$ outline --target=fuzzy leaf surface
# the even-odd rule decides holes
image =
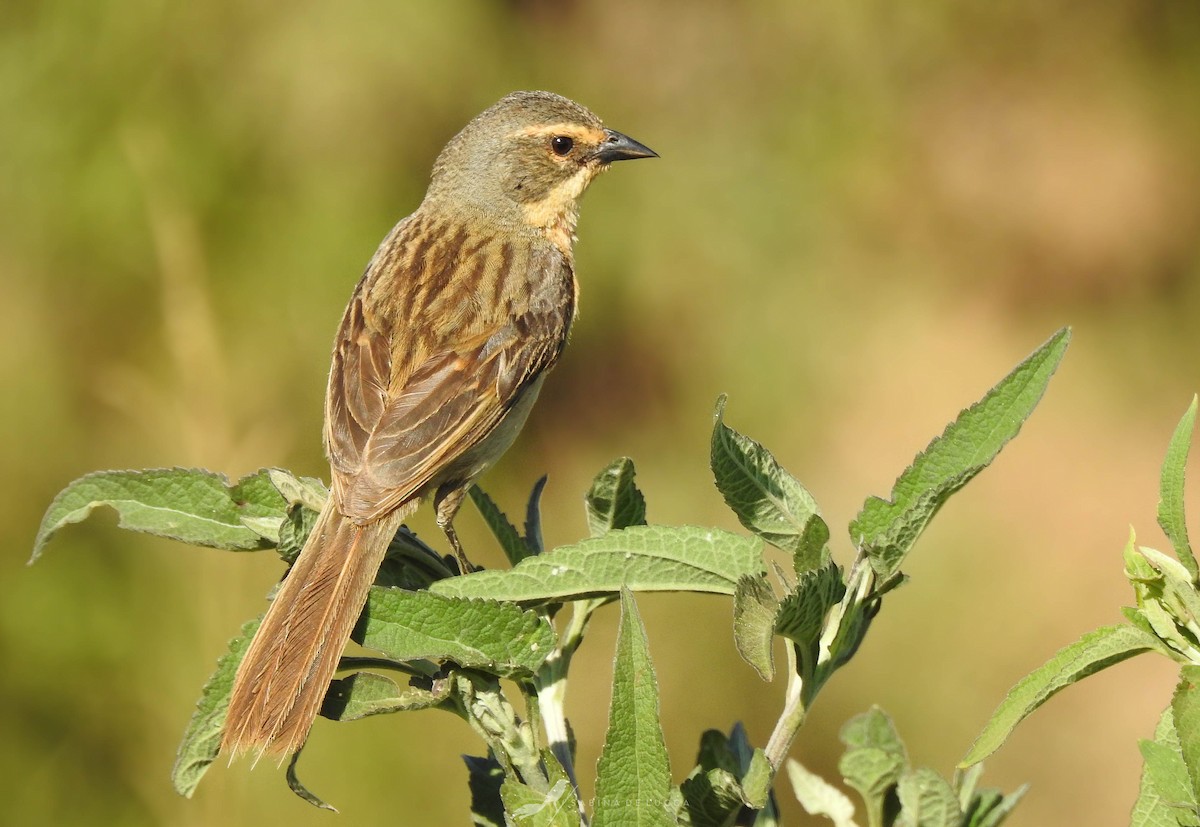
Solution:
[[[795,553],[803,546],[806,529],[812,518],[820,519],[818,506],[812,496],[797,479],[787,472],[763,445],[723,424],[723,416],[726,399],[723,395],[718,401],[711,441],[710,464],[718,490],[744,526],[776,547]]]
[[[1173,717],[1172,707],[1168,706],[1161,715],[1152,740],[1138,742],[1144,758],[1138,797],[1132,811],[1130,827],[1194,827],[1200,820],[1188,820],[1186,813],[1182,813],[1178,806],[1183,799],[1177,796],[1170,799],[1160,784],[1160,778],[1167,778],[1166,786],[1188,786],[1184,780],[1187,770],[1183,763]],[[1171,776],[1175,778],[1175,782],[1170,781]]]
[[[179,747],[171,775],[173,787],[181,795],[190,798],[209,767],[218,755],[221,737],[236,671],[261,621],[261,617],[243,624],[238,634],[229,643],[227,651],[218,660],[216,669],[206,682]]]
[[[421,659],[454,661],[463,667],[484,669],[505,676],[534,673],[551,652],[556,642],[555,632],[546,618],[515,605],[483,600],[452,598],[426,592],[372,587],[367,603],[365,624],[360,622],[356,637],[364,646],[382,652],[394,660],[407,661]]]
[[[989,464],[1008,441],[1015,437],[1040,400],[1067,347],[1071,331],[1064,327],[989,391],[981,400],[962,412],[913,462],[895,482],[889,501],[874,496],[868,499],[849,528],[854,545],[867,551],[873,566],[883,580],[896,572],[914,542],[943,503]]]
[[[31,562],[39,557],[46,543],[62,526],[83,521],[98,507],[108,506],[117,512],[120,527],[201,546],[231,550],[261,549],[274,545],[278,538],[278,526],[286,514],[284,501],[264,470],[251,474],[231,486],[224,475],[198,469],[171,468],[139,471],[99,471],[75,480],[56,496],[46,511],[36,537]]]
[[[855,809],[851,800],[840,790],[793,759],[787,759],[787,771],[795,796],[808,814],[824,816],[833,822],[833,827],[858,827],[854,820]]]
[[[1190,782],[1192,801],[1200,800],[1200,666],[1188,664],[1180,669],[1180,680],[1173,695],[1171,708],[1177,737]]]
[[[1189,541],[1186,522],[1184,488],[1187,462],[1197,409],[1197,396],[1192,401],[1173,434],[1162,469],[1160,483],[1160,500],[1158,508],[1158,523],[1171,542],[1179,560],[1189,572],[1192,583],[1198,579],[1198,566]]]
[[[327,719],[341,721],[355,720],[373,715],[430,708],[442,702],[450,695],[450,681],[443,681],[430,689],[417,686],[402,687],[389,677],[371,672],[357,672],[332,681],[321,706],[320,714]]]
[[[623,589],[621,599],[622,609],[614,668],[613,687],[608,728],[597,771],[594,827],[669,827],[672,823],[667,808],[671,790],[669,762],[660,719],[658,684],[649,654],[644,628],[631,593]]]
[[[585,502],[589,531],[593,537],[601,536],[611,530],[646,524],[646,505],[644,497],[634,481],[636,472],[633,461],[626,456],[614,461],[597,475],[585,497]]]
[[[740,655],[758,674],[765,681],[771,681],[774,675],[773,644],[778,601],[765,577],[761,576],[746,575],[739,580],[734,596],[733,625],[735,645]]]
[[[578,800],[569,781],[565,779],[554,780],[549,791],[543,794],[511,778],[504,781],[500,792],[508,822],[514,827],[578,827],[581,823]]]
[[[899,780],[897,791],[901,806],[901,813],[897,824],[906,827],[959,827],[962,817],[957,796],[950,784],[932,769],[922,767],[905,773]]]
[[[1057,692],[1094,673],[1146,651],[1167,651],[1158,639],[1133,626],[1113,625],[1086,634],[1076,642],[1063,648],[1046,663],[1021,680],[1009,693],[999,706],[959,765],[965,767],[983,760],[1001,746],[1018,724]]]
[[[477,572],[440,581],[429,587],[433,593],[457,597],[472,597],[534,604],[618,593],[623,587],[635,591],[692,591],[733,595],[741,576],[763,572],[758,541],[713,528],[648,526],[636,526],[615,531],[524,560],[510,570]]]

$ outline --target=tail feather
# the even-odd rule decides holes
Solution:
[[[331,496],[305,545],[270,606],[236,673],[220,749],[232,757],[245,752],[283,756],[297,751],[305,741],[390,542],[409,509],[402,508],[376,522],[364,526],[356,525],[338,510]]]

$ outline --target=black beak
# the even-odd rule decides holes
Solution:
[[[605,164],[615,161],[643,158],[659,157],[657,153],[639,142],[623,134],[610,129],[605,129],[606,138],[593,157]]]

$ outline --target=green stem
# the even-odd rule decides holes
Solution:
[[[803,724],[807,714],[803,680],[797,672],[797,659],[794,645],[789,644],[786,648],[788,663],[788,683],[783,710],[768,741],[764,751],[773,771],[777,773],[782,765],[800,728]]]

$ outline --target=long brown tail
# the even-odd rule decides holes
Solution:
[[[409,509],[403,508],[366,527],[354,524],[338,510],[331,495],[293,567],[275,596],[236,673],[220,749],[231,757],[244,752],[284,756],[298,750],[303,745],[392,538]]]

